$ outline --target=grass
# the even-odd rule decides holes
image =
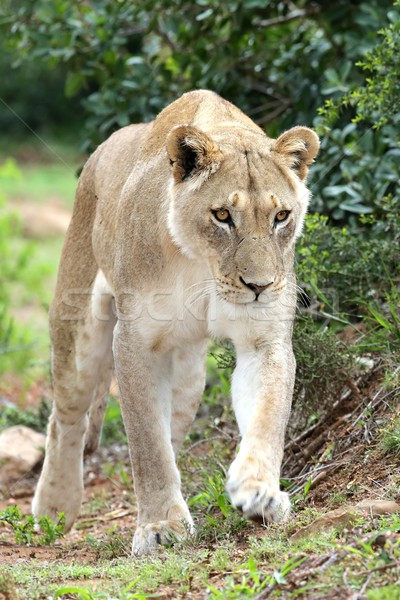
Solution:
[[[32,136],[24,140],[6,141],[0,141],[0,164],[10,160],[14,162],[17,168],[17,177],[10,177],[2,180],[2,194],[11,201],[19,200],[42,203],[49,200],[57,199],[67,207],[72,207],[77,183],[77,171],[84,162],[84,157],[80,156],[77,150],[78,146],[77,142],[71,138],[67,138],[64,132],[60,138],[53,135],[42,134],[40,139]]]
[[[386,454],[392,454],[400,457],[400,417],[396,417],[392,422],[388,424],[388,427],[381,430],[380,444],[383,450]]]
[[[46,545],[51,544],[63,535],[65,527],[65,515],[61,513],[56,524],[51,519],[46,516],[40,517],[36,527],[35,518],[31,515],[24,516],[21,512],[18,506],[8,506],[5,510],[0,512],[0,522],[4,523],[12,527],[16,543],[30,545]]]
[[[0,598],[7,600],[21,600],[16,587],[14,579],[11,573],[7,572],[6,570],[2,570],[0,566]]]
[[[48,329],[48,310],[54,292],[57,270],[62,247],[62,239],[56,238],[48,238],[36,243],[24,240],[11,240],[11,252],[26,254],[27,260],[17,280],[9,281],[7,287],[10,300],[10,308],[11,326],[14,331],[12,347],[16,347],[18,351],[2,356],[0,372],[16,371],[25,374],[27,380],[33,380],[46,377],[49,367],[50,343]]]
[[[0,232],[5,238],[1,244],[4,262],[0,281],[5,290],[0,296],[0,347],[9,346],[10,350],[1,356],[0,373],[14,371],[22,373],[25,380],[33,380],[47,376],[49,360],[49,340],[47,320],[48,309],[54,290],[57,270],[63,241],[62,237],[44,237],[38,240],[26,240],[17,219],[13,216],[12,207],[23,201],[38,204],[38,210],[44,210],[39,206],[49,201],[56,201],[68,208],[72,207],[76,184],[75,166],[79,164],[79,160],[69,147],[62,149],[56,147],[57,163],[50,162],[44,146],[37,145],[29,148],[29,152],[39,163],[24,162],[15,158],[21,150],[11,147],[0,149],[0,170],[1,186],[0,209]],[[5,315],[2,305],[4,301],[10,315]]]
[[[7,179],[2,182],[2,192],[11,202],[22,201],[36,202],[40,205],[47,200],[57,200],[67,207],[72,207],[76,188],[77,180],[74,166],[67,166],[62,163],[58,164],[29,165],[18,164],[19,176],[17,180]]]
[[[395,587],[400,567],[400,515],[357,518],[356,522],[344,529],[330,529],[296,540],[290,538],[299,528],[308,524],[322,513],[309,507],[307,494],[296,504],[293,519],[285,524],[260,527],[243,520],[229,503],[224,490],[224,473],[221,467],[226,461],[226,446],[213,437],[213,431],[204,433],[208,451],[195,457],[190,451],[190,439],[183,455],[184,490],[190,495],[189,503],[197,525],[197,531],[194,537],[149,557],[131,558],[130,551],[133,529],[113,527],[102,533],[86,535],[80,530],[80,541],[56,544],[46,560],[29,557],[12,565],[0,567],[0,583],[5,580],[15,596],[4,596],[8,600],[44,600],[48,598],[62,598],[70,600],[127,600],[153,598],[207,598],[211,600],[255,598],[310,598],[317,600],[327,598],[333,589],[337,598],[347,597],[362,590],[372,598],[385,599]],[[88,515],[100,516],[110,510],[109,496],[96,496],[84,505],[83,522]],[[119,490],[131,484],[121,464],[106,467],[110,479],[117,481]],[[212,372],[210,391],[216,383]]]
[[[102,432],[102,444],[108,444],[116,442],[121,442],[126,443],[127,438],[126,437],[125,429],[123,424],[120,405],[118,400],[112,396],[110,396],[105,413]]]
[[[269,526],[262,536],[250,538],[247,544],[241,544],[225,532],[223,519],[219,524],[226,536],[214,545],[195,544],[191,541],[177,545],[174,549],[165,549],[157,556],[136,558],[125,557],[131,539],[110,535],[102,540],[103,549],[113,547],[112,554],[99,556],[92,564],[80,564],[70,560],[66,563],[58,561],[45,563],[32,559],[23,564],[0,568],[0,581],[13,581],[20,598],[31,600],[53,597],[101,600],[165,597],[184,598],[189,594],[195,598],[203,598],[207,589],[210,600],[251,598],[264,592],[266,597],[325,598],[330,590],[335,589],[338,597],[344,597],[345,593],[358,591],[362,588],[369,593],[383,594],[394,586],[400,562],[399,517],[360,518],[354,528],[341,532],[333,529],[296,542],[289,540],[294,524]],[[386,596],[371,595],[372,599]]]
[[[373,590],[367,591],[367,600],[400,600],[400,589],[398,585],[389,585]]]

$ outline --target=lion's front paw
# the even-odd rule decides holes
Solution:
[[[287,519],[290,513],[290,502],[288,494],[279,490],[279,482],[275,482],[274,478],[263,471],[258,460],[252,456],[242,459],[238,456],[236,460],[232,463],[228,476],[228,481],[226,487],[231,499],[233,505],[241,510],[246,518],[260,520],[263,522],[279,522]]]
[[[176,542],[184,539],[194,533],[194,529],[193,524],[186,521],[178,520],[166,520],[152,523],[142,526],[138,526],[133,539],[132,554],[137,555],[149,554],[155,551],[160,545],[167,546],[171,545]]]

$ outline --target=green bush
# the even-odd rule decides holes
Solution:
[[[371,48],[378,23],[383,23],[391,4],[388,0],[368,0],[353,2],[341,0],[328,7],[324,0],[317,0],[310,5],[304,0],[291,3],[272,0],[267,5],[261,0],[231,0],[227,3],[220,0],[197,0],[190,2],[179,0],[141,0],[137,2],[100,0],[93,5],[58,0],[50,3],[45,0],[37,0],[33,3],[19,1],[18,12],[10,1],[5,6],[19,60],[43,61],[53,66],[62,64],[68,71],[65,86],[68,97],[83,93],[86,112],[87,142],[95,145],[116,128],[133,121],[150,119],[175,97],[190,89],[202,87],[212,89],[241,106],[262,124],[268,123],[272,133],[297,122],[310,123],[327,94],[331,96],[343,93],[343,82],[362,81],[362,74],[353,66],[362,53]]]
[[[341,92],[333,95],[319,111],[320,115],[314,121],[314,125],[322,136],[321,159],[314,169],[314,207],[340,222],[346,221],[357,229],[357,215],[372,213],[379,219],[382,215],[381,206],[386,197],[399,202],[398,182],[400,149],[398,143],[398,127],[400,120],[400,105],[398,91],[400,76],[400,55],[398,51],[400,40],[400,13],[398,0],[387,13],[383,29],[379,30],[373,45],[367,52],[359,54],[359,59],[356,65],[362,74],[362,80],[339,78],[337,89]]]
[[[0,374],[9,368],[9,362],[5,359],[6,355],[14,352],[29,355],[29,336],[18,330],[9,313],[11,299],[8,287],[9,283],[18,279],[25,267],[28,254],[26,249],[16,253],[14,243],[21,232],[19,220],[16,214],[9,210],[4,198],[0,195],[0,254],[2,258],[2,264],[0,272]],[[16,179],[20,176],[14,161],[9,160],[0,167],[0,182],[7,178]]]
[[[22,65],[62,68],[65,72],[65,93],[70,98],[80,96],[85,113],[84,148],[93,148],[113,131],[131,122],[151,119],[168,103],[183,92],[200,87],[212,89],[237,104],[273,135],[297,123],[313,124],[321,134],[323,145],[310,183],[314,193],[313,208],[329,216],[336,222],[356,227],[359,214],[376,214],[376,206],[389,194],[396,196],[399,150],[397,144],[399,57],[396,51],[399,34],[399,13],[390,0],[339,0],[332,6],[321,0],[311,3],[301,0],[291,3],[274,0],[266,4],[260,0],[197,0],[189,3],[182,0],[128,1],[99,0],[94,6],[62,0],[52,1],[19,2],[17,12],[12,2],[4,3],[3,28],[11,32],[16,61]],[[379,132],[370,130],[375,124],[386,124]],[[315,117],[317,110],[325,103],[321,116]],[[352,123],[353,120],[368,119],[367,123]]]
[[[370,125],[351,123],[336,122],[332,128],[328,128],[322,119],[316,118],[313,123],[321,137],[322,142],[319,156],[312,170],[311,186],[313,193],[312,208],[330,217],[335,224],[351,226],[358,234],[361,228],[359,218],[361,214],[372,214],[379,218],[382,213],[382,204],[390,197],[398,201],[398,186],[400,149],[398,145],[396,127],[386,126],[379,131],[374,131]],[[350,121],[353,113],[349,111],[347,116]]]
[[[325,310],[338,316],[344,313],[355,316],[367,313],[361,306],[367,300],[383,300],[386,294],[391,288],[392,281],[400,281],[400,215],[395,199],[387,198],[376,204],[376,212],[380,216],[357,219],[357,226],[352,229],[331,226],[327,217],[316,214],[310,215],[306,220],[305,229],[297,248],[297,268],[298,282],[311,297],[313,303],[323,302]]]
[[[36,251],[35,245],[31,242],[23,239],[21,224],[18,216],[8,205],[4,197],[0,195],[0,253],[1,259],[0,282],[0,374],[9,371],[20,371],[24,370],[34,354],[33,346],[34,342],[29,326],[21,324],[11,316],[11,307],[15,302],[13,291],[14,284],[23,284],[26,296],[42,294],[44,277],[48,272],[48,268],[45,262],[35,263],[34,269],[32,266]],[[8,180],[17,180],[21,175],[13,159],[8,159],[0,168],[0,182]]]
[[[325,408],[339,396],[352,373],[356,351],[345,344],[329,329],[322,327],[309,316],[301,316],[297,320],[294,330],[293,345],[297,364],[294,397],[294,405],[300,405],[306,417],[309,412],[316,410],[320,407]]]
[[[24,425],[40,432],[45,432],[50,412],[50,406],[48,402],[42,400],[37,409],[33,410],[29,409],[22,411],[15,407],[6,407],[2,408],[0,416],[0,431],[16,425]]]
[[[38,524],[39,527],[37,531],[35,518],[31,515],[24,516],[18,506],[9,506],[4,511],[0,511],[0,522],[6,523],[12,527],[14,534],[16,544],[37,545],[49,545],[55,542],[58,538],[62,537],[65,527],[65,517],[64,513],[60,513],[56,523],[46,516],[39,517]]]

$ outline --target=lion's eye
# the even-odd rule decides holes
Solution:
[[[228,224],[231,220],[231,217],[229,211],[225,209],[217,209],[219,210],[212,211],[216,219],[221,222],[228,222]]]
[[[284,210],[279,212],[278,212],[276,216],[275,217],[275,223],[281,223],[285,221],[289,216],[290,215],[290,211],[288,210]]]

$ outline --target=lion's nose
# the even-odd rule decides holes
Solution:
[[[241,276],[240,278],[241,282],[252,291],[256,294],[256,300],[260,294],[273,283],[273,280],[265,284],[246,282]]]

